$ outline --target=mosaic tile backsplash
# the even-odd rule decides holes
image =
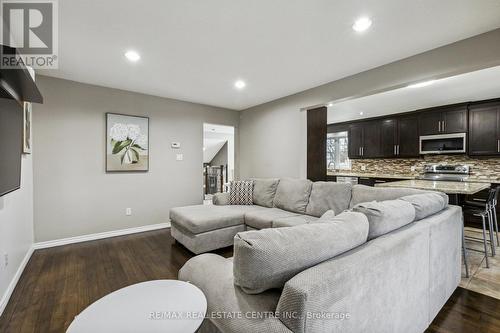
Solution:
[[[422,173],[424,165],[429,164],[467,164],[471,166],[471,179],[500,179],[500,157],[492,158],[472,158],[465,155],[426,155],[422,158],[402,159],[376,159],[352,160],[352,168],[350,172],[357,173],[373,173],[416,176]],[[415,166],[415,171],[410,170]],[[361,170],[364,165],[365,170]]]

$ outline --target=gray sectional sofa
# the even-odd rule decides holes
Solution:
[[[226,258],[208,253],[199,255],[189,260],[179,272],[179,279],[189,281],[199,287],[207,297],[208,304],[207,317],[200,328],[202,332],[424,332],[458,285],[461,275],[462,212],[460,207],[448,205],[447,196],[440,193],[406,189],[374,188],[356,185],[284,179],[255,181],[254,203],[261,204],[246,207],[229,205],[226,196],[217,196],[214,206],[193,206],[174,209],[172,213],[172,236],[195,252],[202,252],[219,247],[234,244],[234,258]]]

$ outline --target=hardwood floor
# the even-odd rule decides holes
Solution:
[[[186,261],[194,255],[172,240],[169,229],[155,231],[35,251],[30,260],[0,320],[0,333],[19,332],[64,332],[76,315],[93,302],[111,292],[131,284],[154,279],[175,279],[179,270]],[[476,333],[489,332],[500,332],[500,300],[460,288],[458,288],[426,332],[431,333],[437,332],[446,333],[472,332]],[[230,248],[216,252],[227,257],[233,255]]]

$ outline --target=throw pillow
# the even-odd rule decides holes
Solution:
[[[253,181],[247,181],[230,181],[229,200],[229,205],[253,205]]]

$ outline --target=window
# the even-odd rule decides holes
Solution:
[[[351,169],[351,163],[348,157],[348,131],[343,132],[327,133],[327,169],[333,170],[344,169]]]

